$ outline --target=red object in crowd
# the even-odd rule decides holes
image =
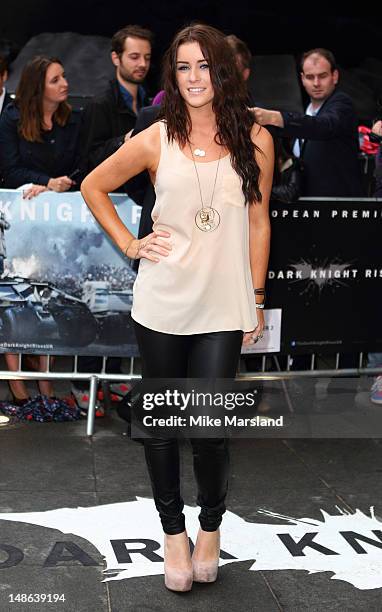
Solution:
[[[359,138],[359,142],[360,150],[369,155],[376,155],[379,148],[379,144],[371,142],[369,138],[369,135],[372,129],[362,125],[358,127]]]

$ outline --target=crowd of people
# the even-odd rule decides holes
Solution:
[[[79,189],[84,177],[128,141],[147,128],[157,119],[163,104],[164,92],[160,91],[151,101],[146,93],[144,83],[150,68],[153,34],[147,29],[131,25],[116,32],[111,41],[111,60],[115,68],[115,77],[105,85],[105,95],[91,100],[83,110],[73,109],[68,102],[69,86],[61,59],[42,56],[35,57],[24,66],[14,98],[6,92],[7,68],[6,58],[0,56],[0,168],[1,186],[5,188],[23,188],[23,197],[29,199],[47,190],[62,192]],[[340,73],[333,54],[328,49],[316,48],[302,54],[300,69],[301,83],[310,100],[304,114],[255,107],[248,97],[248,103],[258,124],[267,127],[273,137],[275,145],[275,166],[272,199],[291,204],[300,196],[359,197],[365,195],[359,158],[358,120],[350,97],[339,89]],[[122,186],[142,207],[139,237],[146,236],[152,229],[151,212],[155,203],[155,191],[146,171]],[[244,82],[248,81],[252,67],[252,55],[247,45],[233,34],[225,37],[233,53],[237,68]],[[79,371],[100,371],[101,359],[92,357],[79,359]],[[376,196],[382,196],[382,148],[380,145],[376,158]],[[72,390],[77,402],[85,409],[88,396],[86,384],[77,383]],[[29,399],[25,386],[20,382],[11,382],[11,389],[17,402]],[[379,146],[382,140],[382,121],[377,119],[372,126],[372,137]],[[382,378],[377,380],[372,393],[372,400],[382,404]],[[108,361],[108,372],[121,373],[121,360],[113,359]],[[16,369],[18,362],[16,355],[7,355],[8,367]],[[382,365],[382,354],[371,354],[370,364]],[[77,279],[72,279],[76,294],[80,292]],[[43,389],[54,397],[53,388]],[[139,260],[133,263],[138,268]]]

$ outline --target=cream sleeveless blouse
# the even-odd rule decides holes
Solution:
[[[142,257],[133,290],[132,318],[145,327],[161,332],[184,335],[220,331],[238,330],[251,331],[257,326],[257,319],[249,256],[249,226],[248,211],[241,187],[241,180],[230,164],[230,155],[221,158],[216,183],[213,206],[220,214],[220,225],[211,232],[200,231],[195,223],[195,216],[201,205],[197,178],[193,161],[185,156],[176,143],[168,144],[165,123],[159,121],[160,131],[161,153],[155,181],[156,202],[152,212],[153,230],[166,230],[172,234],[168,239],[173,246],[167,257],[159,255],[160,261],[156,263]],[[218,161],[196,162],[205,207],[210,204]]]

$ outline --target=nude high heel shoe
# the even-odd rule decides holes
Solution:
[[[217,556],[213,559],[207,560],[199,560],[194,558],[195,551],[197,550],[197,544],[196,544],[192,558],[193,572],[193,579],[195,582],[206,583],[210,583],[215,582],[217,578],[219,562],[220,544],[220,531],[218,531],[217,538],[217,542],[218,552]]]
[[[186,592],[191,590],[193,582],[193,574],[192,570],[180,570],[176,568],[166,566],[165,562],[165,584],[166,588],[173,591],[182,592]]]
[[[168,545],[167,534],[165,534],[164,549],[164,565],[165,585],[169,590],[181,592],[186,592],[191,590],[193,581],[193,572],[189,548],[188,550],[190,565],[189,569],[181,569],[173,565],[169,565],[168,558]],[[188,536],[187,538],[187,544],[188,542]]]

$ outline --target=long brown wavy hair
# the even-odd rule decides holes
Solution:
[[[177,58],[178,49],[183,44],[193,42],[198,43],[209,66],[211,82],[214,90],[213,109],[216,119],[217,130],[215,141],[228,149],[233,167],[242,180],[242,189],[247,203],[260,202],[262,198],[259,188],[260,169],[255,158],[255,151],[262,152],[251,140],[251,130],[255,121],[253,114],[248,108],[248,100],[246,86],[237,68],[234,55],[223,33],[213,27],[203,24],[193,24],[178,32],[164,57],[163,66],[163,85],[165,93],[160,118],[165,118],[169,142],[176,141],[183,147],[187,144],[192,128],[191,118],[187,107],[179,91],[176,78]]]
[[[26,140],[32,142],[42,142],[43,122],[43,101],[45,86],[46,73],[49,66],[54,63],[62,65],[62,63],[59,59],[42,56],[37,56],[26,64],[22,72],[16,92],[15,101],[20,113],[20,117],[18,129],[20,136]],[[53,121],[63,127],[67,122],[71,113],[71,107],[66,101],[62,101],[53,115]]]

